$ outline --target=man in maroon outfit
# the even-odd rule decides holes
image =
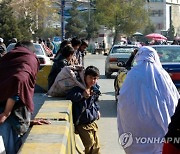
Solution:
[[[21,144],[20,143],[21,136],[26,132],[29,126],[30,122],[30,115],[34,109],[33,97],[36,77],[38,71],[39,65],[39,61],[34,53],[35,49],[32,43],[27,41],[23,41],[16,44],[15,48],[0,59],[0,136],[2,136],[4,141],[6,153],[9,154],[13,154],[17,153],[18,149]]]

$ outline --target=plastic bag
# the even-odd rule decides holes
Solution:
[[[2,136],[0,136],[0,154],[6,154],[6,153],[3,140]]]
[[[86,89],[84,79],[84,71],[82,66],[78,66],[78,65],[76,66],[65,66],[57,76],[53,84],[50,89],[49,88],[48,94],[54,97],[65,97],[69,90],[76,86],[78,86],[83,89]]]

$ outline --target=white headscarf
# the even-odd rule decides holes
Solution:
[[[155,49],[149,46],[144,46],[143,48],[142,46],[136,55],[136,56],[135,58],[137,63],[143,61],[151,62],[156,64],[158,68],[159,67],[162,67],[162,65],[161,65],[159,57]]]
[[[145,46],[140,48],[135,58],[137,65],[132,68],[128,73],[122,87],[121,87],[118,98],[117,113],[118,127],[119,135],[126,132],[131,132],[134,137],[163,137],[166,133],[168,129],[168,124],[170,123],[170,119],[174,112],[180,97],[178,92],[169,75],[162,67],[156,50],[149,46]],[[147,153],[158,153],[162,148],[162,144],[144,144],[144,145],[133,142],[131,146],[125,149],[126,153],[132,154]]]
[[[0,38],[0,42],[3,43],[4,39],[3,41],[3,38]]]

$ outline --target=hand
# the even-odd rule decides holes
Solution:
[[[97,111],[98,115],[97,121],[98,120],[99,120],[101,116],[100,111]]]
[[[91,96],[97,94],[92,90],[91,89],[90,94]]]
[[[0,114],[0,124],[4,123],[4,121],[8,118],[8,114],[7,116],[4,112]]]
[[[86,99],[90,97],[91,96],[91,92],[90,89],[86,89],[85,91],[84,89],[83,95],[85,99],[86,97]]]
[[[133,51],[134,54],[135,56],[138,51],[138,49],[134,49],[134,53]]]
[[[43,119],[33,119],[35,120],[31,120],[31,126],[34,125],[40,125],[47,124],[51,124],[51,122],[47,120]]]

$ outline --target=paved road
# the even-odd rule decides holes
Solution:
[[[102,96],[101,95],[99,104],[101,108],[100,110],[101,112],[101,118],[98,122],[99,130],[99,135],[101,147],[101,153],[104,154],[125,154],[124,150],[122,148],[119,144],[118,141],[118,137],[116,117],[117,112],[116,109],[116,104],[114,94],[113,82],[114,82],[115,75],[113,73],[112,79],[107,79],[106,80],[104,71],[105,63],[105,59],[106,57],[102,55],[87,55],[85,58],[85,66],[93,65],[99,68],[100,69],[100,73],[101,75],[99,80],[98,83],[99,84],[101,88]]]

